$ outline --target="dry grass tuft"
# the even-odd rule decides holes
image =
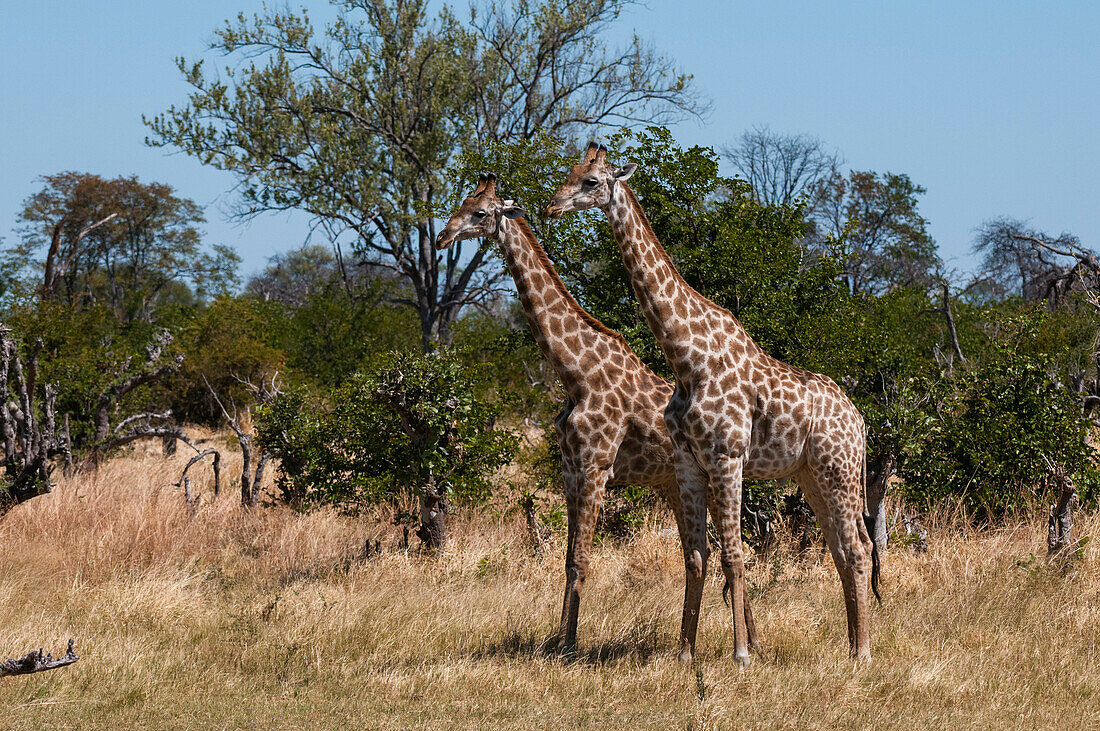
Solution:
[[[988,532],[943,528],[933,532],[925,556],[897,548],[884,557],[884,605],[873,610],[871,665],[855,666],[847,658],[845,618],[836,574],[829,560],[782,550],[749,568],[758,627],[767,647],[742,674],[732,660],[732,632],[714,563],[705,601],[697,669],[681,669],[674,659],[684,575],[675,530],[657,520],[627,543],[600,546],[582,607],[581,652],[565,660],[543,650],[558,618],[563,568],[562,537],[542,558],[531,555],[518,514],[488,510],[452,521],[452,550],[438,561],[397,551],[395,534],[379,521],[324,512],[303,516],[278,508],[241,513],[233,487],[212,502],[209,476],[192,473],[205,502],[192,514],[173,486],[187,455],[165,460],[154,448],[112,461],[95,474],[63,481],[53,493],[18,507],[0,525],[0,654],[15,655],[43,645],[59,650],[74,636],[83,660],[67,669],[1,681],[2,727],[325,727],[349,721],[371,728],[448,727],[854,728],[1031,727],[1092,728],[1100,726],[1097,632],[1100,627],[1100,574],[1092,548],[1080,560],[1053,566],[1033,557],[1045,544],[1040,520]],[[384,555],[365,559],[360,549],[367,538],[382,538]],[[1095,537],[1100,518],[1080,517],[1077,535]],[[228,476],[239,472],[239,456],[226,467]]]

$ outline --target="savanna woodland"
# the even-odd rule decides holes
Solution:
[[[146,142],[233,175],[233,217],[293,210],[309,215],[314,233],[272,254],[265,270],[243,276],[238,253],[203,236],[205,210],[167,182],[44,169],[3,241],[0,292],[3,470],[0,492],[0,655],[0,693],[4,727],[330,727],[346,719],[377,728],[473,726],[746,727],[1095,727],[1100,721],[1100,685],[1095,676],[1100,577],[1089,537],[1099,529],[1095,407],[1100,404],[1100,259],[1090,243],[1006,216],[974,223],[980,266],[964,272],[945,265],[920,210],[925,187],[904,172],[849,169],[823,140],[756,127],[714,149],[680,144],[666,125],[707,114],[708,101],[686,68],[638,38],[621,46],[604,42],[628,1],[476,3],[470,10],[411,0],[341,0],[327,21],[275,7],[216,26],[206,56],[177,60],[192,93],[167,109],[145,109]],[[871,606],[871,662],[854,664],[845,653],[843,596],[814,515],[793,481],[745,482],[740,506],[748,591],[761,644],[748,671],[737,668],[720,562],[710,561],[694,666],[675,662],[685,562],[671,509],[650,486],[612,485],[602,501],[575,649],[556,645],[570,529],[555,418],[569,398],[531,331],[496,240],[480,236],[437,250],[441,227],[489,171],[502,198],[514,200],[569,292],[591,316],[616,332],[658,377],[674,377],[638,306],[613,234],[600,210],[550,221],[542,212],[592,135],[606,143],[608,159],[638,164],[630,184],[680,274],[700,293],[733,314],[767,354],[835,380],[864,416],[867,432],[865,519],[881,558],[881,603]]]

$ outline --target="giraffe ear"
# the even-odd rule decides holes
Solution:
[[[524,218],[527,214],[525,210],[521,207],[517,206],[513,200],[505,200],[501,212],[506,218],[513,219]]]
[[[628,179],[633,175],[637,168],[637,165],[633,163],[628,163],[614,170],[612,177],[619,181],[624,181]]]

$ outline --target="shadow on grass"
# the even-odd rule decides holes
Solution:
[[[642,620],[626,628],[615,636],[596,640],[595,644],[586,647],[582,641],[576,651],[566,654],[559,649],[559,636],[556,630],[548,636],[536,630],[514,628],[507,630],[503,636],[487,640],[472,650],[471,655],[474,659],[505,658],[519,659],[536,657],[559,658],[564,664],[581,664],[593,667],[613,662],[632,659],[641,665],[650,662],[655,656],[669,652],[671,646],[662,639],[657,620]]]

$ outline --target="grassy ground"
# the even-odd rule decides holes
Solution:
[[[562,538],[540,559],[531,554],[518,516],[487,511],[453,521],[451,551],[438,561],[397,552],[393,535],[368,521],[267,509],[243,516],[231,490],[190,514],[173,483],[186,456],[169,461],[152,452],[112,461],[94,475],[63,481],[53,493],[16,508],[0,525],[0,654],[15,655],[43,645],[59,651],[74,636],[81,661],[56,672],[0,680],[0,728],[331,728],[344,721],[366,728],[509,728],[598,726],[640,728],[1100,728],[1097,632],[1100,627],[1100,575],[1093,547],[1069,567],[1051,567],[1031,556],[1045,545],[1040,522],[989,532],[935,531],[925,556],[894,548],[884,559],[884,605],[872,611],[872,664],[856,667],[847,657],[845,618],[832,561],[781,552],[750,567],[757,624],[766,647],[747,672],[738,672],[732,657],[732,627],[721,601],[716,562],[711,562],[696,669],[679,668],[675,658],[682,588],[682,563],[674,530],[656,520],[629,542],[600,546],[582,609],[580,656],[567,660],[543,655],[539,646],[557,625],[563,577]],[[386,553],[364,560],[358,547],[370,536],[382,537]],[[1077,535],[1096,535],[1100,519],[1079,516]]]

